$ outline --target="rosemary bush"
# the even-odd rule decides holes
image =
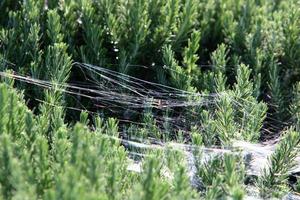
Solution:
[[[204,147],[232,150],[233,143],[239,140],[256,143],[284,135],[269,159],[269,164],[264,169],[254,185],[258,187],[263,198],[281,197],[292,189],[288,180],[290,171],[294,166],[299,144],[300,66],[300,0],[272,1],[254,0],[40,0],[0,0],[0,199],[200,199],[243,199],[247,194],[244,184],[248,178],[244,161],[239,152],[215,157],[205,162]],[[196,176],[191,178],[192,164],[188,162],[191,156],[195,158]],[[84,68],[82,63],[94,65],[102,68]],[[192,180],[196,177],[202,187],[195,187]],[[171,142],[181,143],[178,148],[168,147]],[[139,164],[139,169],[129,170],[132,163]],[[105,88],[111,89],[108,93]]]

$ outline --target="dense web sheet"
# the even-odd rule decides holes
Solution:
[[[73,81],[66,84],[57,84],[47,80],[42,80],[16,74],[1,72],[1,76],[17,80],[40,87],[48,89],[55,88],[76,100],[76,107],[69,107],[67,108],[79,111],[88,109],[81,103],[82,99],[87,99],[93,107],[88,110],[88,112],[96,114],[103,112],[107,112],[113,116],[118,118],[121,122],[137,123],[137,118],[143,111],[147,110],[151,111],[158,125],[162,126],[167,121],[171,126],[177,130],[187,131],[184,125],[192,118],[197,119],[200,110],[210,108],[214,108],[222,95],[227,95],[231,100],[235,107],[242,107],[242,102],[254,104],[246,99],[238,99],[238,101],[230,96],[226,93],[194,93],[181,90],[168,86],[157,83],[147,81],[102,67],[81,63],[74,63],[73,68],[77,70],[80,74],[81,81]],[[275,123],[268,124],[268,128],[263,128],[264,132],[268,133],[274,130],[278,130],[280,127],[290,125],[286,122],[279,121],[271,116],[267,117]],[[244,111],[243,117],[252,117],[251,114]],[[196,120],[189,123],[196,124],[201,127]],[[269,102],[268,106],[273,106]],[[241,130],[246,127],[240,127]],[[184,110],[188,112],[181,112]],[[41,101],[41,99],[35,99]]]
[[[162,115],[155,115],[156,121],[162,124],[164,119],[168,119],[168,122],[177,125],[186,123],[187,118],[197,118],[200,110],[210,108],[214,108],[222,95],[226,95],[236,107],[243,107],[242,103],[246,103],[255,104],[245,99],[238,99],[238,101],[230,96],[226,92],[216,93],[194,93],[181,90],[168,86],[143,80],[135,77],[124,74],[105,68],[88,64],[79,63],[75,63],[74,66],[78,67],[82,70],[86,80],[91,83],[92,87],[96,85],[98,90],[102,92],[97,93],[98,97],[96,97],[96,107],[108,109],[114,113],[118,113],[122,112],[125,119],[130,119],[130,114],[139,113],[142,109],[146,109],[148,108],[157,113],[172,113],[172,117],[163,118]],[[280,127],[289,125],[288,123],[280,121],[268,115],[268,119],[275,123],[268,124],[268,129],[262,130],[268,133],[274,130],[278,130]],[[251,114],[245,111],[242,117],[252,117]],[[182,116],[183,110],[189,110],[183,114]],[[184,131],[184,126],[180,128]],[[271,103],[267,104],[274,107]],[[246,127],[239,127],[242,129]]]

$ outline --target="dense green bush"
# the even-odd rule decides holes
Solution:
[[[203,153],[200,147],[230,148],[233,141],[242,140],[255,143],[285,134],[256,183],[259,188],[262,197],[280,197],[289,190],[287,180],[289,171],[293,166],[299,144],[300,52],[300,0],[277,1],[257,0],[72,0],[29,0],[23,1],[1,0],[0,6],[0,199],[177,199],[242,199],[247,193],[243,184],[247,178],[241,156],[229,154],[216,157],[206,163],[202,163]],[[152,83],[152,87],[139,89],[155,92],[154,83],[172,91],[167,106],[161,105],[160,98],[155,99],[149,93],[145,106],[134,110],[123,108],[116,114],[103,106],[95,106],[93,100],[102,101],[96,94],[109,85],[97,71],[75,67],[76,63],[86,63],[119,72],[113,83],[113,91],[122,91],[116,98],[125,97],[119,101],[129,101],[132,94],[125,91],[131,76]],[[167,147],[142,150],[124,145],[126,139],[135,139],[143,143],[174,141],[194,145],[195,149],[191,150],[196,160],[196,176],[201,182],[201,187],[191,187],[189,173],[190,167],[184,151]],[[127,169],[133,158],[142,163],[141,172],[133,172]],[[122,116],[132,116],[130,125],[122,123]],[[79,87],[85,87],[84,95],[79,92]],[[140,83],[134,86],[144,87]],[[179,100],[175,106],[170,105]]]

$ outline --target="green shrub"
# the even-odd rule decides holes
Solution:
[[[298,0],[275,1],[249,0],[99,0],[31,0],[21,1],[1,0],[0,5],[0,199],[3,199],[114,199],[197,199],[201,197],[208,199],[242,199],[245,194],[244,185],[245,175],[242,158],[231,155],[218,156],[203,166],[199,165],[203,155],[201,149],[207,147],[229,148],[234,140],[242,140],[256,143],[277,135],[283,130],[288,130],[269,159],[270,165],[265,168],[257,183],[263,197],[281,196],[287,189],[288,174],[293,165],[298,145],[299,127],[299,90],[300,16]],[[191,187],[189,174],[190,166],[185,162],[191,149],[200,160],[196,161],[198,173],[202,180],[204,191],[197,192]],[[80,68],[75,62],[82,62],[102,67],[99,71]],[[143,166],[138,173],[127,170],[129,162],[138,162]],[[171,141],[181,143],[179,149],[172,149],[167,144]],[[122,119],[129,110],[136,113],[126,120]],[[125,92],[130,87],[131,91],[140,90],[140,94]],[[147,106],[140,102],[151,98]],[[125,107],[136,103],[140,108]],[[103,102],[105,106],[97,106]]]
[[[295,130],[289,129],[285,134],[282,140],[278,145],[274,153],[269,157],[269,161],[268,166],[265,167],[262,172],[262,176],[258,180],[257,184],[260,189],[260,192],[263,197],[281,197],[288,189],[287,185],[288,183],[288,175],[289,171],[295,166],[295,159],[297,155],[297,151],[299,146],[300,138],[299,133],[294,131]]]

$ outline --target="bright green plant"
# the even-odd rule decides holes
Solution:
[[[244,182],[245,176],[242,159],[233,155],[219,156],[202,165],[203,147],[229,148],[234,140],[244,140],[256,143],[277,135],[283,130],[288,130],[269,160],[257,183],[263,197],[279,196],[288,191],[287,179],[297,153],[299,132],[299,88],[300,16],[298,0],[274,1],[250,0],[110,0],[29,0],[23,1],[1,0],[0,6],[0,199],[121,199],[200,199],[199,195],[207,199],[242,199],[244,195]],[[203,183],[197,192],[191,187],[188,162],[190,150],[197,159],[198,173]],[[139,108],[124,108],[110,112],[109,98],[112,103],[127,101],[127,96],[139,102],[149,97],[149,105],[144,105]],[[105,76],[94,75],[94,71],[71,62],[85,62],[122,73],[104,72]],[[126,87],[128,83],[142,92],[143,97],[125,93],[119,83]],[[100,111],[96,104],[104,94],[107,107],[101,108],[101,118],[97,116]],[[171,141],[181,143],[176,150],[167,145]],[[155,106],[161,94],[165,106]],[[129,163],[144,166],[133,170]],[[115,91],[122,91],[122,95],[115,98]],[[40,81],[48,88],[41,88]],[[76,90],[75,85],[84,88]]]
[[[296,158],[300,140],[300,134],[291,129],[286,132],[284,136],[278,145],[274,153],[269,157],[269,161],[268,165],[263,169],[261,177],[259,177],[257,184],[259,188],[262,197],[281,197],[288,189],[287,184],[288,174],[289,170],[295,166],[295,158]]]
[[[226,198],[237,199],[243,199],[245,192],[243,187],[240,187],[243,183],[245,176],[244,167],[241,160],[238,156],[230,155],[225,154],[224,156],[218,156],[213,158],[206,163],[201,164],[201,163],[197,164],[197,174],[198,176],[206,187],[204,193],[206,199],[222,199]]]
[[[297,131],[299,131],[300,129],[299,125],[300,121],[298,120],[300,120],[299,116],[300,112],[299,114],[300,109],[299,104],[300,106],[299,102],[300,94],[300,84],[299,82],[295,84],[293,94],[294,94],[291,106],[290,105],[290,110],[292,117],[293,122]]]

